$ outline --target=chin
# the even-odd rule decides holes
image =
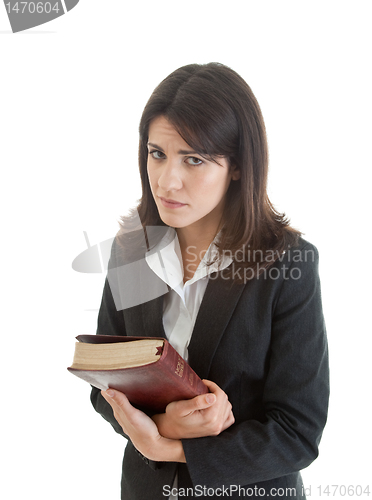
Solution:
[[[159,210],[159,214],[162,221],[168,226],[175,228],[182,228],[187,226],[191,223],[183,217],[174,215],[173,214],[165,213]]]
[[[161,217],[161,219],[167,226],[175,228],[182,228],[187,226],[190,224],[180,222],[177,218],[173,217],[168,217],[164,216],[166,217]]]

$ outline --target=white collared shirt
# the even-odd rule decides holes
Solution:
[[[188,360],[188,349],[197,315],[209,280],[209,275],[213,272],[227,268],[232,263],[232,257],[224,255],[208,266],[207,262],[213,261],[218,254],[218,250],[215,244],[219,235],[212,242],[191,279],[183,283],[184,272],[181,252],[178,239],[174,229],[170,227],[162,240],[150,251],[146,253],[146,261],[152,271],[170,287],[170,291],[164,296],[163,309],[163,324],[165,333],[169,342],[186,361]],[[196,259],[195,247],[189,247],[188,254]],[[171,489],[177,489],[178,479],[177,474]],[[177,500],[179,496],[170,494],[169,500]]]
[[[215,244],[219,234],[210,245],[191,279],[183,283],[184,272],[181,252],[177,236],[173,228],[169,228],[162,240],[150,251],[146,253],[146,261],[152,271],[170,287],[169,293],[164,296],[163,309],[163,323],[166,336],[170,343],[184,359],[188,360],[188,346],[190,342],[195,322],[208,282],[210,273],[224,269],[231,264],[232,258],[226,255],[207,266],[207,262],[213,260],[218,254],[218,250]],[[195,247],[189,247],[188,252],[191,259],[196,258]]]

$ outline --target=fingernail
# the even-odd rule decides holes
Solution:
[[[109,390],[106,391],[106,393],[109,397],[113,398],[115,394],[114,391],[113,391],[109,389]]]
[[[206,401],[209,405],[210,404],[214,403],[215,400],[215,396],[212,394],[207,394],[206,397]]]

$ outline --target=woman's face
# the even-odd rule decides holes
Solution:
[[[228,161],[226,157],[221,157],[217,159],[220,165],[204,159],[193,151],[164,116],[160,116],[152,121],[149,128],[147,171],[152,192],[162,221],[169,226],[176,228],[184,228],[192,226],[210,232],[217,230],[222,214],[225,196],[231,180],[239,178],[239,171],[231,172],[228,166]]]

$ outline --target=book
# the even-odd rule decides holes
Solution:
[[[208,388],[188,364],[164,338],[93,335],[79,335],[75,344],[75,351],[72,365],[67,369],[73,374],[101,390],[114,389],[124,393],[132,404],[141,409],[163,412],[168,403],[175,401],[189,399],[208,392]]]

